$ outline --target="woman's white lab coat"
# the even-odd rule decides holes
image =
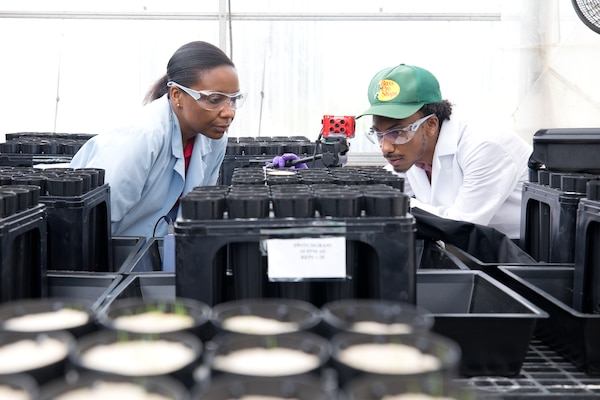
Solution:
[[[529,172],[527,163],[532,151],[532,146],[512,131],[498,129],[491,120],[488,124],[478,125],[452,118],[443,122],[433,159],[431,184],[423,169],[413,166],[406,172],[405,193],[415,196],[411,201],[411,207],[417,207],[441,217],[484,225],[492,227],[507,235],[510,239],[518,239],[520,235],[522,190],[523,182],[528,181]]]
[[[178,121],[166,94],[143,108],[135,123],[109,132],[96,135],[85,143],[72,159],[70,166],[76,168],[91,167],[105,169],[105,181],[110,186],[110,211],[113,236],[128,236],[163,237],[167,232],[167,224],[161,217],[168,215],[176,201],[196,186],[213,185],[217,183],[220,166],[224,157],[227,143],[226,134],[221,140],[212,140],[199,133],[196,137],[186,179],[185,177],[182,139]]]

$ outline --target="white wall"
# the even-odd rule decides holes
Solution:
[[[232,0],[232,48],[227,48],[239,70],[243,88],[249,92],[249,100],[239,112],[229,134],[236,136],[304,135],[316,139],[323,114],[356,115],[367,107],[366,88],[375,71],[400,63],[416,64],[432,71],[440,81],[443,95],[464,112],[490,119],[491,123],[507,123],[529,140],[537,129],[555,127],[600,126],[600,80],[595,79],[600,66],[600,36],[587,28],[577,18],[569,2],[553,0],[457,1],[372,1],[355,5],[346,1],[323,1]],[[0,73],[4,80],[4,95],[0,99],[0,134],[25,131],[48,132],[97,133],[127,120],[128,113],[140,106],[143,96],[152,83],[165,72],[167,60],[178,46],[196,39],[219,44],[218,0],[192,1],[14,1],[0,1]],[[361,136],[371,120],[368,116],[358,121],[356,138],[351,140],[352,152],[377,152],[376,148]],[[26,18],[29,12],[41,17]],[[203,18],[214,13],[215,19]]]

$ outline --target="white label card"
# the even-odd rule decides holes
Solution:
[[[346,278],[346,237],[338,236],[334,237],[281,239],[265,239],[268,258],[268,276],[270,280],[294,280],[316,278]]]

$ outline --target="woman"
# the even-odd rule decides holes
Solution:
[[[233,62],[218,48],[206,42],[196,41],[180,47],[169,60],[166,74],[156,82],[145,97],[145,106],[138,117],[129,125],[98,135],[87,141],[72,159],[70,166],[74,168],[92,167],[105,169],[105,180],[110,186],[110,211],[113,236],[127,236],[162,237],[167,233],[168,221],[176,219],[180,198],[196,186],[216,184],[227,143],[226,133],[245,97],[240,91],[238,76]]]

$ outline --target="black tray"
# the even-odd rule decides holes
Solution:
[[[460,270],[450,271],[420,270],[417,274],[417,304],[431,312],[435,319],[433,331],[452,339],[460,345],[462,350],[460,374],[464,376],[477,376],[488,375],[511,376],[518,375],[537,321],[548,317],[547,313],[517,293],[481,271],[470,271]]]
[[[495,375],[510,376],[518,373],[537,320],[545,318],[547,314],[518,294],[481,271],[457,270],[419,270],[417,274],[417,304],[429,310],[435,318],[435,324],[433,330],[458,342],[462,349],[461,373],[466,376],[481,375]],[[176,294],[174,273],[159,272],[154,274],[150,273],[129,274],[108,296],[101,309],[109,306],[115,300],[129,297],[160,298],[174,299]]]
[[[573,298],[573,285],[574,267],[550,267],[502,266],[498,268],[511,280],[506,280],[506,284],[522,294],[543,309],[548,312],[549,318],[538,322],[536,329],[536,335],[572,363],[576,367],[590,375],[600,375],[600,314],[584,314],[572,308]]]
[[[122,274],[106,273],[84,272],[51,271],[47,273],[48,293],[48,297],[62,297],[89,300],[92,304],[92,310],[97,311],[106,298],[117,286],[122,279]]]
[[[135,297],[146,299],[167,299],[172,300],[176,298],[175,287],[175,272],[161,272],[153,274],[152,273],[132,274],[124,275],[122,282],[109,293],[106,297],[99,312],[103,312],[114,302],[123,299]]]
[[[506,276],[503,272],[499,271],[499,266],[515,266],[548,267],[573,267],[574,263],[544,262],[535,263],[511,262],[502,262],[495,260],[482,261],[473,255],[451,244],[446,244],[446,251],[452,254],[469,269],[474,270],[478,270],[484,272],[503,283]]]
[[[116,272],[123,273],[130,270],[134,261],[135,261],[137,254],[141,251],[147,238],[139,236],[120,236],[118,237],[112,237],[112,248],[113,266]]]
[[[512,400],[543,399],[552,398],[564,400],[585,400],[598,398],[600,394],[600,378],[590,376],[580,371],[571,363],[535,336],[525,342],[527,350],[518,374],[511,376],[491,375],[456,378],[458,382],[473,386],[482,391],[491,393],[499,399]],[[156,273],[130,274],[110,295],[105,305],[118,298],[134,297],[175,299],[175,286],[174,273]],[[446,318],[463,330],[485,325],[487,321],[480,321],[481,325],[471,325],[471,321],[488,318],[499,323],[506,322],[504,329],[512,330],[512,323],[501,316],[493,313],[486,315],[478,314],[438,312],[440,321]],[[466,271],[418,271],[418,278],[430,273],[435,277],[470,273]],[[487,330],[483,335],[480,331],[475,340],[481,343],[483,339],[493,345],[496,334]],[[538,327],[545,319],[523,314],[524,319],[535,320]],[[478,271],[472,271],[470,276],[485,275]],[[479,353],[478,358],[488,358],[489,354]],[[511,358],[518,358],[514,352],[505,356]],[[482,277],[485,282],[489,281],[490,277]],[[482,286],[475,284],[472,288],[481,288]],[[472,335],[468,332],[462,335]],[[517,301],[506,301],[512,303]]]
[[[470,269],[458,256],[448,250],[442,245],[440,243],[429,240],[418,239],[416,242],[416,253],[417,259],[416,264],[419,269],[451,270],[455,270],[459,269],[466,270]]]
[[[163,246],[163,238],[158,238],[154,237],[148,239],[127,265],[128,268],[123,268],[122,271],[124,274],[155,273],[162,272]]]

